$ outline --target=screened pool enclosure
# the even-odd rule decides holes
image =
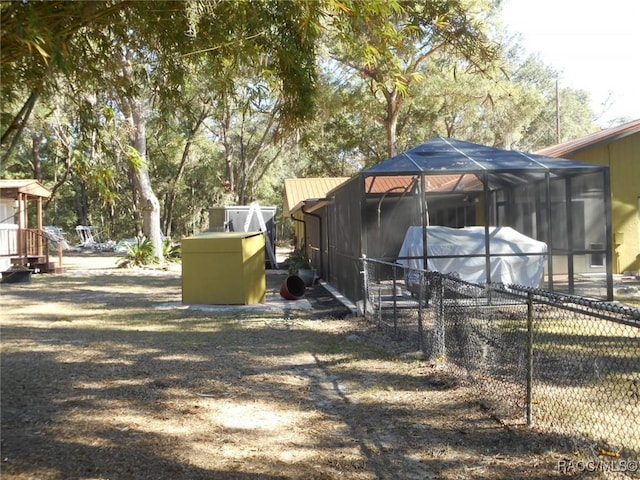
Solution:
[[[472,278],[475,283],[509,283],[533,286],[552,291],[613,300],[611,201],[608,167],[489,147],[442,137],[436,138],[363,171],[321,199],[309,199],[300,207],[305,215],[307,236],[306,243],[320,275],[354,302],[362,298],[361,260],[362,256]],[[381,269],[376,275],[383,277],[389,273]]]

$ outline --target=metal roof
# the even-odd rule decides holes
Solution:
[[[551,171],[557,174],[567,174],[602,170],[604,167],[583,162],[572,161],[513,150],[505,150],[443,137],[435,137],[427,142],[360,172],[364,176],[383,175],[408,175],[417,174],[434,175],[472,173],[538,173]]]
[[[534,153],[551,157],[561,157],[574,154],[590,148],[609,143],[632,134],[640,132],[640,119],[617,126],[605,129],[583,137],[562,143],[541,149]]]
[[[350,177],[323,177],[321,178],[292,178],[284,180],[284,197],[283,216],[287,217],[296,211],[302,208],[304,200],[313,200],[324,199],[330,191],[347,181]]]
[[[41,197],[48,198],[51,196],[51,192],[38,181],[34,179],[0,179],[0,190],[2,198],[17,198],[19,192],[20,193],[35,197]]]
[[[451,192],[456,191],[461,192],[465,191],[482,189],[482,184],[475,175],[463,173],[464,174],[451,174],[433,175],[425,176],[423,186],[425,192]],[[381,175],[365,177],[365,194],[384,194],[392,192],[412,191],[419,182],[419,175],[400,175],[386,176]]]

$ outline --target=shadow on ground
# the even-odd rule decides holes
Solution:
[[[77,278],[64,276],[2,291],[2,462],[3,479],[77,479],[102,478],[137,479],[359,479],[550,478],[563,476],[556,466],[568,455],[570,442],[524,428],[503,426],[482,408],[462,378],[449,376],[426,361],[400,359],[396,348],[370,324],[354,318],[319,285],[305,293],[313,310],[291,310],[280,317],[255,310],[216,312],[149,308],[155,304],[174,301],[179,297],[179,278],[173,276],[149,278],[125,274]],[[274,279],[268,288],[278,287]]]

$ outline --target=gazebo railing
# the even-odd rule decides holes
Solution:
[[[0,256],[5,257],[11,257],[14,264],[17,262],[23,265],[34,263],[49,264],[50,260],[50,240],[44,230],[36,229],[0,228]],[[57,246],[59,263],[58,267],[62,266],[63,249],[61,243],[57,241]]]
[[[18,225],[14,224],[0,224],[0,256],[7,257],[17,256],[19,251],[18,243],[19,233]]]
[[[25,247],[23,255],[30,257],[45,257],[47,263],[49,259],[49,241],[42,231],[37,229],[22,229]]]

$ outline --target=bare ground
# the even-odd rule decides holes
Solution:
[[[345,312],[316,291],[309,291],[310,301],[285,302],[277,293],[283,276],[268,275],[269,302],[261,307],[191,308],[181,305],[180,269],[123,270],[114,268],[115,258],[95,254],[66,259],[68,271],[65,275],[38,275],[28,284],[0,285],[2,333],[2,479],[16,479],[476,479],[600,478],[597,473],[561,471],[558,465],[579,459],[564,439],[551,437],[519,425],[503,425],[478,401],[473,391],[462,381],[414,355],[360,319],[345,318]]]

